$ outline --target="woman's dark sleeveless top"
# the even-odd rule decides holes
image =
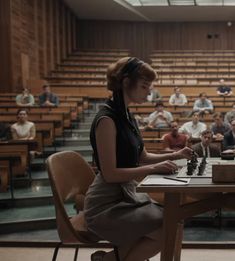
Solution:
[[[108,100],[104,106],[100,110],[97,114],[93,121],[91,128],[90,135],[90,139],[91,143],[94,153],[94,158],[98,168],[100,170],[99,158],[98,157],[95,134],[97,125],[99,121],[103,117],[107,117],[111,118],[114,122],[116,127],[116,159],[118,168],[125,168],[138,167],[139,163],[140,156],[143,149],[143,142],[136,122],[133,116],[127,110],[127,113],[123,113],[123,112],[112,100]]]

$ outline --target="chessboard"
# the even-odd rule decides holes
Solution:
[[[218,158],[198,158],[195,156],[196,157],[192,157],[192,160],[187,162],[186,166],[184,166],[179,170],[177,174],[177,178],[212,178],[212,165],[220,162],[221,163],[225,163],[225,161]]]

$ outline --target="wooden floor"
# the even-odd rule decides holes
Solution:
[[[33,261],[31,260],[38,261],[50,261],[52,257],[53,252],[53,248],[0,248],[0,259],[3,261]],[[227,260],[225,261],[235,260],[235,250],[219,250],[211,249],[213,250],[201,249],[196,250],[186,249],[182,249],[182,256],[181,261],[216,261]],[[73,260],[73,249],[62,249],[58,257],[57,261],[64,261]],[[94,252],[94,249],[81,249],[77,260],[86,261],[90,261],[90,254]],[[157,261],[161,260],[159,255],[151,259],[151,261]]]

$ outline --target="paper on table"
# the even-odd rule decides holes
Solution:
[[[156,175],[152,175],[147,177],[141,182],[141,185],[145,186],[150,185],[167,185],[165,186],[172,185],[187,185],[189,183],[190,179],[191,178],[180,178],[177,180],[176,176],[174,181],[174,177],[169,177],[173,179],[168,179],[168,177],[165,178],[161,176]]]

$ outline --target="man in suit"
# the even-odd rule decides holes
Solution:
[[[193,145],[192,148],[198,155],[200,157],[220,157],[220,148],[214,144],[212,144],[213,136],[213,132],[212,134],[211,130],[204,130],[201,134],[201,142]]]
[[[231,130],[225,133],[223,141],[223,146],[224,150],[233,149],[231,150],[235,149],[235,119],[231,121]]]

